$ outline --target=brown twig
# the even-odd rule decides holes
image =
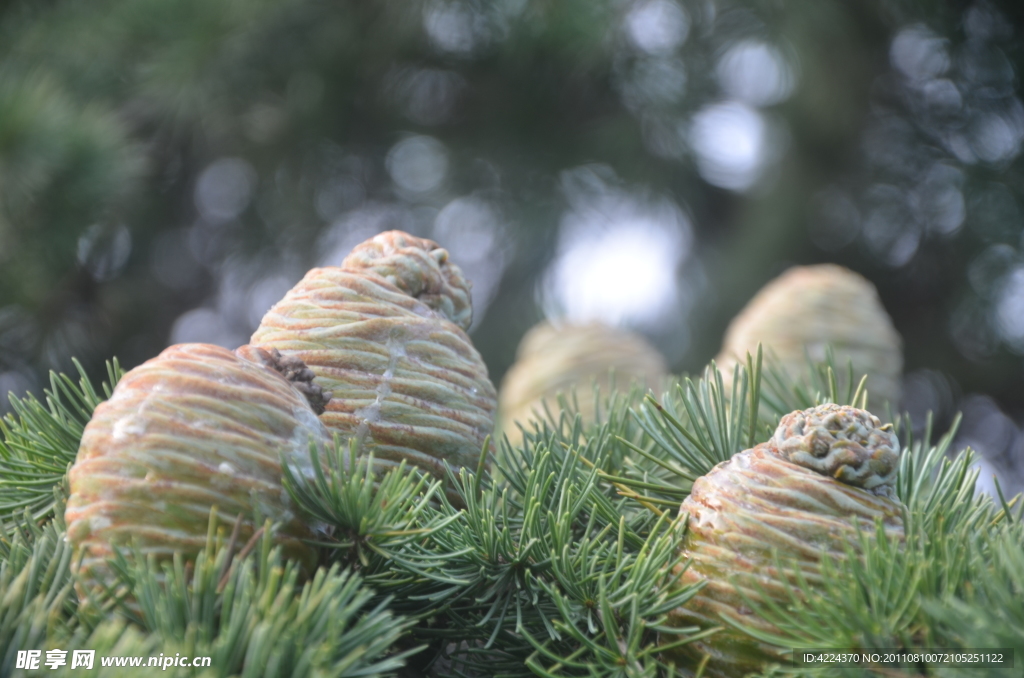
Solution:
[[[236,556],[232,558],[229,551],[229,559],[230,565],[218,583],[217,591],[221,592],[226,584],[232,573],[237,562],[244,559],[253,549],[258,541],[263,535],[265,528],[261,526],[250,538],[244,547]],[[232,548],[237,534],[233,534],[231,542]],[[237,533],[237,527],[240,523],[241,515],[236,522],[236,528],[235,532]]]

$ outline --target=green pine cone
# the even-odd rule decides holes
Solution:
[[[250,343],[302,359],[315,374],[317,383],[334,394],[321,418],[326,426],[346,439],[355,439],[364,455],[371,452],[383,469],[398,465],[403,459],[444,479],[447,468],[475,467],[487,436],[492,433],[497,398],[483,361],[465,331],[471,322],[469,287],[459,268],[448,260],[448,252],[433,242],[391,230],[361,244],[337,267],[312,269],[264,318]]]
[[[779,367],[791,378],[798,378],[808,370],[807,357],[819,362],[825,359],[826,346],[832,346],[841,381],[845,378],[845,369],[848,362],[852,363],[856,380],[866,374],[871,407],[882,407],[888,402],[896,409],[900,396],[900,382],[903,363],[902,342],[870,281],[840,265],[825,265],[794,267],[765,286],[731,322],[716,362],[726,379],[730,379],[735,361],[745,362],[747,353],[756,354],[758,343],[762,344],[773,366]]]
[[[86,581],[113,582],[105,561],[113,555],[113,546],[129,547],[134,539],[143,554],[169,559],[176,550],[191,557],[206,545],[209,517],[213,506],[229,525],[240,514],[242,518],[240,535],[243,545],[255,531],[254,512],[281,524],[276,537],[288,556],[300,559],[310,569],[315,563],[315,552],[300,540],[314,536],[297,516],[281,481],[281,455],[309,468],[309,442],[328,443],[327,433],[300,388],[324,397],[308,383],[297,389],[286,373],[295,366],[265,351],[244,347],[237,352],[206,344],[183,344],[170,347],[157,357],[128,372],[119,382],[110,399],[97,407],[84,432],[77,458],[69,474],[71,492],[65,515],[69,538]]]
[[[598,416],[593,389],[597,387],[602,397],[608,397],[614,384],[621,392],[635,383],[656,388],[667,373],[664,359],[657,350],[638,334],[598,323],[556,326],[545,322],[534,327],[522,338],[517,353],[517,359],[506,375],[499,395],[501,430],[515,445],[523,437],[517,423],[529,429],[528,422],[544,415],[545,405],[553,412],[558,411],[558,395],[570,398],[574,390],[584,424],[596,423]]]
[[[681,579],[681,584],[707,583],[692,601],[670,614],[673,626],[727,627],[705,640],[674,649],[667,657],[683,667],[696,667],[705,654],[711,656],[704,674],[712,678],[732,678],[761,670],[766,662],[788,660],[786,649],[762,643],[723,622],[727,619],[768,632],[778,632],[773,626],[755,616],[745,600],[788,601],[792,583],[777,569],[773,549],[785,567],[797,566],[809,585],[821,584],[819,565],[823,555],[836,559],[844,558],[848,548],[858,549],[858,530],[874,533],[876,520],[881,520],[887,533],[903,538],[901,506],[895,498],[893,487],[899,463],[900,446],[890,427],[866,411],[847,406],[828,404],[784,416],[770,441],[740,453],[697,480],[680,510],[689,516],[689,528],[682,548],[685,556],[693,560]]]

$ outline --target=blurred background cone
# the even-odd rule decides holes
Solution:
[[[670,613],[672,626],[726,627],[706,639],[671,650],[668,657],[682,667],[696,667],[706,654],[710,656],[704,676],[734,678],[762,670],[765,662],[786,662],[791,652],[759,641],[726,624],[726,618],[767,633],[779,631],[750,608],[748,601],[769,601],[785,606],[792,590],[800,590],[800,584],[785,571],[799,571],[811,589],[821,584],[820,561],[824,555],[836,560],[846,557],[848,548],[858,551],[860,534],[875,535],[877,519],[889,537],[903,539],[902,511],[893,488],[899,464],[900,446],[890,424],[882,425],[878,418],[866,411],[847,406],[828,404],[784,415],[773,437],[767,442],[739,453],[696,481],[680,512],[690,517],[682,554],[692,561],[680,580],[681,584],[707,583],[690,602]]]
[[[639,334],[598,323],[556,326],[544,321],[530,330],[523,338],[518,348],[516,361],[503,379],[499,403],[501,431],[514,445],[521,441],[522,433],[517,423],[530,431],[529,421],[545,418],[545,404],[555,417],[560,409],[558,397],[563,394],[572,404],[574,392],[584,424],[596,423],[599,415],[599,402],[606,400],[613,387],[624,394],[635,384],[647,388],[657,388],[667,373],[665,362],[660,353]]]
[[[880,301],[875,287],[863,277],[841,266],[827,264],[792,268],[763,287],[730,324],[716,362],[726,379],[730,381],[736,361],[745,362],[747,353],[755,356],[758,343],[763,343],[767,367],[782,370],[792,379],[803,378],[809,369],[808,358],[818,363],[826,358],[826,347],[832,347],[841,387],[845,387],[847,364],[852,363],[855,381],[866,375],[870,407],[880,411],[888,402],[895,411],[899,407],[901,374],[903,365],[902,341]]]
[[[346,439],[355,439],[362,455],[372,453],[381,468],[390,468],[405,460],[444,479],[447,468],[476,467],[486,439],[493,431],[496,395],[485,365],[466,333],[472,318],[470,286],[445,250],[432,241],[391,230],[359,244],[339,266],[313,269],[266,314],[250,343],[300,358],[315,373],[317,383],[334,394],[321,418],[326,426]]]
[[[319,403],[327,396],[310,383],[301,366],[280,363],[279,356],[247,346],[236,352],[206,344],[176,344],[123,376],[109,400],[99,405],[85,429],[77,458],[69,473],[71,492],[65,515],[68,536],[86,579],[113,584],[106,560],[114,555],[113,546],[130,548],[134,540],[143,555],[170,558],[177,550],[189,558],[206,546],[211,509],[216,506],[221,520],[229,526],[241,515],[240,549],[267,517],[279,524],[276,541],[284,547],[285,556],[299,559],[311,571],[316,559],[314,549],[302,542],[314,534],[297,516],[281,481],[282,455],[300,472],[310,468],[309,444],[326,444],[328,435],[303,390]],[[289,370],[293,379],[304,383],[297,389],[286,374]]]

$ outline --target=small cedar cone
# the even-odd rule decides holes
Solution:
[[[526,426],[529,421],[544,416],[545,403],[554,414],[558,409],[558,395],[563,394],[570,399],[574,389],[584,424],[594,423],[598,417],[593,389],[596,385],[602,397],[608,397],[613,387],[628,390],[633,383],[656,388],[668,373],[661,354],[638,334],[598,323],[558,326],[544,322],[534,327],[523,337],[517,352],[517,359],[504,378],[499,397],[501,431],[515,444],[521,440],[522,433],[516,423]]]
[[[764,663],[785,661],[789,653],[752,638],[723,622],[727,619],[768,632],[779,631],[753,614],[746,602],[767,599],[785,605],[794,581],[777,569],[773,548],[785,568],[797,567],[811,587],[821,584],[819,565],[823,555],[836,560],[846,557],[847,548],[859,549],[858,530],[873,536],[879,519],[888,535],[903,538],[902,512],[893,488],[899,464],[900,445],[890,426],[866,411],[847,406],[828,404],[784,416],[771,440],[734,456],[697,480],[680,510],[689,517],[687,534],[682,545],[683,555],[692,561],[680,580],[681,585],[707,582],[692,600],[669,615],[673,627],[727,627],[706,639],[671,650],[668,657],[682,667],[696,668],[704,655],[710,656],[704,675],[714,678],[730,678],[761,670]]]
[[[300,540],[314,536],[294,512],[281,480],[281,457],[289,458],[299,468],[309,469],[309,443],[329,443],[327,433],[304,397],[282,374],[220,347],[200,343],[170,346],[157,357],[123,375],[109,400],[98,406],[84,432],[76,460],[69,474],[71,492],[65,515],[69,536],[86,581],[113,582],[106,562],[113,554],[112,545],[130,547],[133,539],[144,554],[168,559],[176,550],[190,558],[205,546],[211,509],[216,505],[220,517],[229,524],[241,515],[241,545],[255,532],[254,511],[281,524],[275,540],[283,546],[286,556],[299,559],[309,569],[315,564],[315,552]],[[243,346],[242,356],[262,358]]]
[[[448,252],[433,242],[396,231],[380,234],[356,247],[340,266],[313,269],[277,304],[271,308],[252,337],[251,344],[302,360],[316,376],[316,382],[333,394],[320,418],[329,429],[357,442],[363,454],[372,452],[382,469],[398,465],[403,459],[444,479],[447,468],[475,467],[487,436],[492,433],[497,398],[483,361],[466,333],[472,318],[469,285],[458,267],[449,261]]]
[[[873,285],[863,277],[837,264],[794,267],[765,286],[731,322],[716,362],[724,377],[730,379],[735,361],[745,361],[747,353],[755,354],[758,343],[762,343],[770,363],[782,369],[793,379],[806,373],[808,356],[815,361],[824,360],[827,344],[833,347],[840,380],[844,378],[847,363],[851,361],[856,379],[866,374],[871,408],[881,408],[888,402],[896,409],[900,395],[900,379],[903,363],[901,339],[880,301]]]

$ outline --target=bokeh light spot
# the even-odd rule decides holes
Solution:
[[[471,295],[474,312],[474,324],[478,324],[497,290],[502,275],[508,262],[514,254],[505,235],[500,216],[494,206],[484,199],[470,196],[455,199],[446,205],[437,215],[433,225],[432,238],[447,250],[466,276],[472,283]]]
[[[764,118],[755,110],[739,102],[725,102],[706,106],[694,115],[689,136],[690,144],[697,154],[698,168],[703,178],[712,184],[725,188],[740,191],[748,189],[757,181],[763,168],[766,154],[767,131]]]
[[[1019,353],[1024,353],[1024,266],[1019,265],[1005,276],[1002,283],[995,311],[996,327],[1002,339],[1015,351]]]
[[[387,169],[393,181],[399,188],[414,194],[428,193],[438,188],[444,181],[448,168],[448,156],[444,145],[433,137],[423,136],[410,136],[397,143],[388,153],[386,161]]]
[[[892,64],[904,75],[912,80],[923,81],[939,76],[946,72],[950,65],[950,59],[946,46],[946,41],[938,37],[925,26],[918,24],[901,30],[892,43],[890,53]]]
[[[424,28],[432,44],[440,51],[463,55],[468,55],[488,41],[490,32],[485,17],[468,3],[456,1],[449,2],[435,1],[425,6],[423,22]]]
[[[688,37],[690,24],[688,16],[681,6],[671,0],[642,0],[635,3],[626,15],[624,23],[627,35],[634,46],[644,52],[651,54],[664,54],[671,53],[684,43]]]
[[[689,220],[676,204],[667,199],[645,197],[597,182],[588,182],[585,169],[573,171],[564,183],[572,208],[562,220],[557,257],[545,276],[543,295],[549,317],[564,317],[577,322],[598,320],[615,325],[655,327],[668,321],[661,316],[677,305],[679,290],[677,275],[680,264],[689,254],[692,232]]]
[[[210,164],[199,176],[195,189],[195,205],[205,221],[214,224],[225,222],[236,218],[244,211],[251,201],[256,185],[257,178],[255,170],[244,160],[237,158],[222,158]]]
[[[908,196],[899,187],[887,184],[877,184],[868,190],[866,198],[871,207],[864,221],[863,232],[864,238],[869,249],[874,256],[891,267],[901,267],[910,261],[918,249],[921,237],[921,229],[908,203]]]
[[[778,49],[766,43],[756,40],[745,40],[732,45],[719,60],[716,67],[717,78],[724,92],[732,98],[756,106],[766,106],[778,103],[788,98],[794,89],[795,79],[792,70]]]

